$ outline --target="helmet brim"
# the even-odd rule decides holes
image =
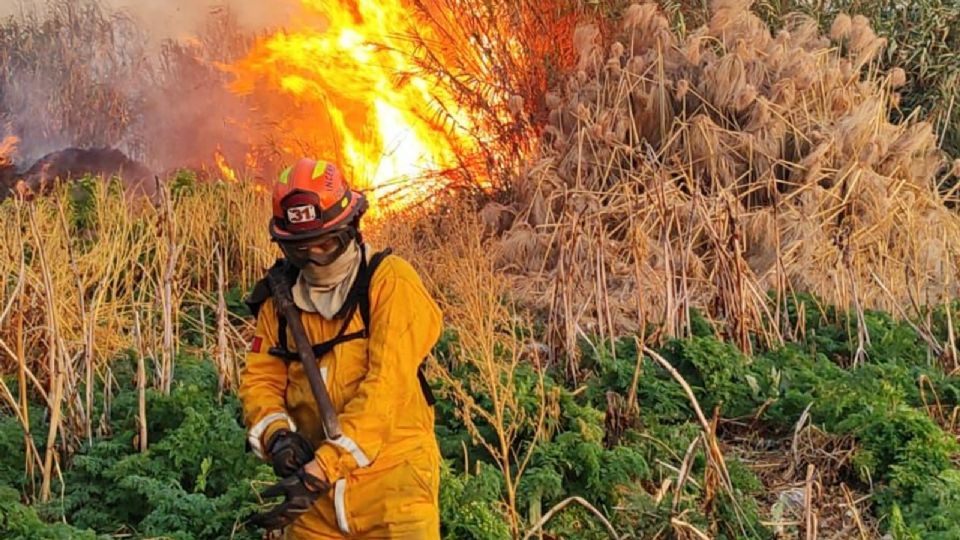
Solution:
[[[291,232],[281,228],[278,224],[278,220],[275,216],[270,219],[269,226],[269,231],[272,238],[277,241],[285,241],[292,242],[312,239],[348,225],[356,218],[362,216],[365,212],[367,208],[367,203],[365,197],[358,192],[354,192],[357,196],[352,197],[351,203],[337,218],[326,223],[321,227],[313,230],[298,232]]]
[[[290,242],[307,240],[316,238],[330,231],[325,228],[320,228],[313,230],[296,233],[289,232],[279,227],[277,223],[276,217],[270,219],[269,228],[269,232],[273,240]]]

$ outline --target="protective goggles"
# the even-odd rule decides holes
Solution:
[[[295,241],[282,241],[278,242],[287,259],[295,266],[302,269],[310,262],[319,266],[326,266],[332,263],[344,253],[349,245],[356,237],[356,230],[352,228],[344,228],[305,240]]]

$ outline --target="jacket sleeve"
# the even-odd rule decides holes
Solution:
[[[442,314],[413,268],[405,261],[394,257],[391,265],[382,265],[382,279],[378,273],[371,285],[371,331],[368,347],[368,370],[354,398],[347,403],[339,416],[342,432],[341,438],[323,443],[316,452],[317,461],[332,483],[359,467],[366,467],[376,460],[384,443],[390,437],[396,412],[404,409],[412,399],[420,396],[421,391],[417,375],[418,368],[438,340],[442,327]]]
[[[272,434],[283,427],[295,431],[296,427],[292,419],[287,413],[285,406],[285,396],[287,381],[287,366],[281,359],[268,353],[271,347],[277,346],[277,319],[272,299],[268,299],[260,309],[254,335],[245,357],[245,364],[240,373],[240,384],[238,394],[242,404],[244,421],[248,429],[248,440],[255,454],[262,459],[268,459],[264,447]]]

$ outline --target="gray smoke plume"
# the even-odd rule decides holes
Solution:
[[[297,10],[297,0],[227,0],[211,1],[179,0],[103,0],[99,3],[108,11],[126,13],[147,31],[151,42],[155,44],[167,39],[180,39],[194,37],[210,16],[228,10],[234,14],[241,29],[253,32],[286,24]],[[44,0],[0,0],[0,18],[42,12],[48,3]]]
[[[221,151],[231,164],[243,162],[253,137],[245,128],[256,123],[249,106],[225,88],[231,77],[218,66],[235,61],[247,53],[257,33],[287,23],[299,1],[223,0],[214,4],[183,0],[0,0],[0,119],[0,137],[13,134],[21,140],[14,159],[21,171],[43,155],[68,147],[91,148],[116,148],[159,173],[177,167],[209,163],[214,151]]]

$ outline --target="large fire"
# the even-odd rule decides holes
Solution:
[[[281,123],[281,151],[291,154],[310,153],[340,161],[356,186],[370,191],[371,198],[402,206],[434,187],[430,172],[457,167],[458,157],[470,153],[471,144],[464,134],[471,122],[452,98],[418,72],[411,56],[415,46],[406,37],[412,23],[412,9],[401,0],[301,0],[303,10],[301,23],[294,28],[276,33],[258,41],[247,57],[229,68],[237,77],[232,90],[242,94],[256,94],[259,99],[284,112],[276,122]],[[437,120],[439,110],[444,111],[444,121]]]

